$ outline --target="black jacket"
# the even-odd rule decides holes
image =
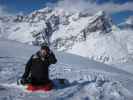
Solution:
[[[54,64],[58,61],[57,60],[54,54],[52,53],[54,52],[50,52],[47,56],[42,58],[40,55],[40,54],[39,50],[36,54],[32,55],[30,59],[29,60],[26,65],[25,72],[22,77],[24,79],[28,78],[30,76],[32,79],[32,81],[39,81],[37,82],[42,81],[42,82],[48,80],[49,80],[49,73],[48,69],[49,65]]]

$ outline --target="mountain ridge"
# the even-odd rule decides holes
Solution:
[[[57,8],[54,9],[52,8],[47,7],[39,10],[36,10],[28,15],[25,15],[21,14],[12,18],[7,16],[6,20],[0,19],[1,23],[0,22],[1,29],[0,34],[1,32],[1,37],[7,38],[13,40],[14,40],[33,45],[39,45],[44,42],[47,42],[50,46],[59,51],[63,51],[71,53],[85,57],[88,57],[95,60],[106,63],[126,62],[130,59],[132,58],[132,54],[133,48],[132,43],[133,45],[132,36],[133,38],[132,31],[122,30],[114,24],[113,23],[111,17],[104,12],[105,11],[100,11],[97,13],[93,15],[88,14],[87,11],[77,12],[66,12],[65,10]]]

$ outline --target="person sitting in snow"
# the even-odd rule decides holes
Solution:
[[[43,85],[51,82],[49,78],[49,67],[51,64],[55,64],[57,61],[57,60],[54,54],[50,49],[48,46],[49,45],[42,45],[40,50],[35,54],[33,54],[27,63],[25,69],[25,71],[20,82],[24,85],[28,83],[35,85]]]

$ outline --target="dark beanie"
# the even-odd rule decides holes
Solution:
[[[41,49],[44,49],[48,51],[50,50],[48,44],[47,43],[43,43],[41,46]]]
[[[49,49],[49,47],[47,46],[41,46],[41,49]]]

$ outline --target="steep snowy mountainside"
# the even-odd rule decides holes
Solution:
[[[80,13],[73,14],[69,19],[69,23],[70,21],[69,25],[65,26],[67,25],[63,26],[65,25],[60,25],[59,30],[53,33],[52,38],[51,36],[51,41],[55,40],[54,42],[58,41],[58,39],[63,38],[67,40],[67,38],[76,37],[74,38],[80,41],[81,39],[84,40],[85,40],[86,36],[87,35],[92,32],[97,32],[106,33],[110,31],[111,31],[112,23],[111,21],[106,15],[103,11],[101,11],[92,16],[80,17]],[[59,44],[58,42],[57,44]]]
[[[119,25],[120,28],[123,29],[128,29],[133,30],[133,16],[129,16],[131,17],[127,18],[127,20]]]
[[[29,43],[32,43],[32,41],[37,42],[41,41],[42,37],[45,41],[46,36],[49,42],[51,35],[55,33],[59,33],[62,34],[62,28],[65,28],[64,31],[67,30],[67,35],[72,34],[72,35],[82,32],[82,31],[87,33],[88,31],[90,32],[101,31],[106,32],[110,31],[111,25],[112,24],[110,19],[107,17],[105,13],[101,11],[95,15],[93,16],[88,15],[86,11],[86,13],[82,12],[77,12],[73,13],[71,12],[67,12],[62,9],[54,9],[46,7],[47,8],[45,8],[38,10],[35,11],[30,14],[25,16],[23,15],[18,15],[11,19],[13,24],[16,24],[11,26],[10,25],[11,29],[7,30],[8,36],[6,36],[10,39],[16,40],[22,42],[29,41]],[[19,35],[22,36],[21,34],[23,34],[24,35],[23,40],[20,40]],[[31,38],[27,39],[29,35],[34,38]],[[71,33],[71,30],[76,32]],[[27,36],[26,38],[24,34],[28,35]],[[17,35],[17,37],[13,37],[13,36]],[[75,27],[74,29],[70,27]],[[68,27],[68,30],[67,28],[65,27]],[[26,30],[27,32],[24,31]],[[80,24],[82,25],[79,25]],[[28,29],[25,29],[26,28]],[[45,36],[42,36],[43,35]]]
[[[68,12],[60,8],[55,8],[55,9],[47,7],[42,9],[33,12],[28,15],[19,15],[12,18],[8,21],[4,23],[1,22],[0,25],[2,29],[1,30],[2,37],[28,44],[38,45],[44,42],[44,41],[47,42],[53,47],[59,51],[64,51],[78,55],[85,57],[88,57],[95,60],[102,62],[108,63],[123,62],[127,62],[129,59],[132,60],[132,53],[133,49],[132,42],[133,44],[132,37],[133,37],[132,30],[122,30],[112,23],[112,19],[103,11],[99,11],[99,12],[93,15],[88,14],[87,11],[77,12]]]
[[[5,36],[5,33],[7,37],[9,34],[6,34],[6,30],[9,30],[11,26],[12,22],[11,19],[14,17],[10,16],[0,16],[0,36],[3,36],[1,37]]]

